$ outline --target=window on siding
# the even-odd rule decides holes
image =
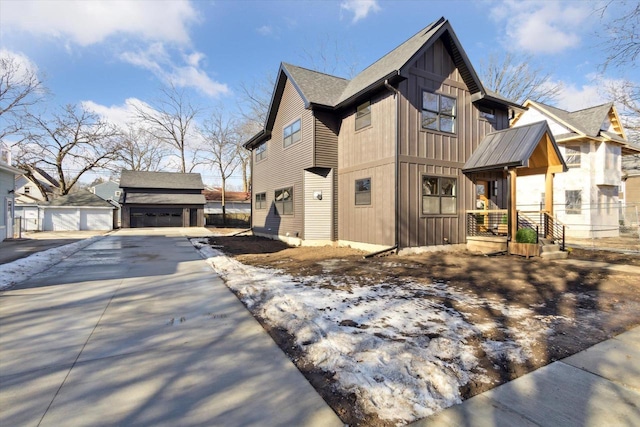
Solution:
[[[565,214],[581,214],[582,198],[582,190],[565,190]]]
[[[275,208],[277,213],[281,215],[293,215],[293,187],[289,187],[283,189],[275,190],[274,197]]]
[[[255,150],[255,160],[258,161],[262,160],[267,157],[266,156],[266,142],[258,146]]]
[[[301,120],[299,119],[291,124],[285,127],[283,131],[283,135],[284,147],[287,147],[301,140]]]
[[[371,125],[371,105],[370,101],[368,101],[357,107],[355,122],[355,130],[359,130],[363,128],[367,127]]]
[[[457,182],[456,178],[437,177],[422,175],[422,214],[455,214],[457,210],[456,192]]]
[[[482,106],[479,106],[480,116],[480,117],[485,119],[492,123],[495,123],[496,116],[495,115],[495,110],[493,109]]]
[[[455,98],[439,94],[423,91],[422,94],[422,128],[435,130],[450,133],[454,133],[456,129],[455,124],[457,111],[456,110],[456,100]]]
[[[364,179],[360,179],[355,181],[355,205],[371,205],[371,178],[366,178]]]
[[[565,146],[565,162],[568,168],[579,168],[581,165],[581,151],[580,146]]]
[[[259,193],[255,195],[255,209],[266,209],[266,193],[262,192],[264,193]]]

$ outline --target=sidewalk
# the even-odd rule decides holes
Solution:
[[[624,426],[640,426],[640,326],[560,361],[554,362],[544,367],[445,410],[433,416],[416,422],[411,426],[424,427],[465,426],[469,427],[492,426],[599,426],[607,425]]]
[[[19,239],[6,239],[0,243],[0,265],[11,262],[26,257],[35,253],[62,246],[76,242],[91,237],[108,233],[108,231],[69,231],[65,232],[27,232],[23,233],[23,237]]]

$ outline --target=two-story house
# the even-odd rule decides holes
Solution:
[[[553,203],[556,217],[567,226],[567,236],[585,238],[618,236],[620,222],[618,193],[622,184],[622,172],[621,161],[622,157],[640,153],[640,149],[630,144],[627,140],[623,126],[613,103],[609,103],[571,112],[528,100],[524,105],[528,109],[515,117],[512,123],[514,127],[522,126],[542,120],[547,122],[559,146],[569,170],[554,181]],[[518,193],[518,208],[524,211],[529,210],[537,211],[546,192],[544,180],[538,176],[519,177],[518,187],[524,189]]]
[[[369,250],[399,249],[463,243],[467,241],[467,210],[476,209],[479,192],[497,206],[507,207],[509,190],[509,174],[530,166],[530,157],[535,154],[539,174],[547,171],[548,155],[553,157],[554,167],[561,173],[562,165],[555,144],[546,124],[530,126],[532,132],[508,131],[510,117],[520,106],[484,89],[449,22],[442,18],[428,26],[350,80],[283,63],[279,70],[264,129],[244,144],[252,153],[252,227],[254,234],[281,239],[294,244],[323,244],[333,242]],[[488,153],[499,149],[504,156],[479,155],[467,166],[473,152]]]

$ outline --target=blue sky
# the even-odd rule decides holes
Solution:
[[[100,113],[117,121],[126,119],[130,102],[149,102],[158,96],[158,88],[169,82],[188,91],[194,102],[206,108],[221,104],[230,111],[238,107],[241,83],[251,84],[276,71],[281,60],[303,66],[312,66],[309,56],[317,58],[323,44],[330,47],[324,50],[333,58],[337,48],[343,64],[334,70],[339,75],[347,75],[345,64],[356,65],[360,71],[440,16],[448,18],[475,68],[488,54],[512,51],[533,55],[532,65],[542,67],[566,88],[557,106],[570,109],[587,107],[604,101],[598,89],[604,79],[626,78],[638,82],[640,77],[639,69],[609,69],[604,77],[596,75],[603,53],[595,33],[611,12],[631,5],[614,1],[603,18],[594,11],[604,2],[592,1],[523,1],[509,0],[421,1],[346,0],[334,1],[97,1],[58,1],[0,0],[0,52],[4,55],[15,55],[38,71],[53,94],[48,105],[84,103]]]

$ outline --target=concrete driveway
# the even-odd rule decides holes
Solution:
[[[0,293],[0,426],[91,426],[124,425],[149,426],[284,426],[341,426],[340,420],[236,298],[201,258],[185,237],[209,234],[206,229],[147,229],[119,231],[103,238],[26,282]]]

